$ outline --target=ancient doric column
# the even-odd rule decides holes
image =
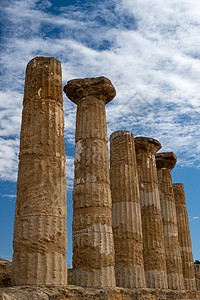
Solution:
[[[156,166],[155,153],[161,148],[161,144],[157,140],[145,137],[137,137],[135,139],[136,155],[138,171],[140,195],[141,212],[142,220],[144,255],[144,261],[146,281],[147,288],[168,288],[167,279],[166,264],[164,244],[164,240],[162,220],[158,184],[157,171]]]
[[[178,229],[177,222],[175,201],[174,197],[172,181],[170,172],[174,167],[176,163],[177,159],[173,152],[157,153],[156,156],[156,160],[159,188],[161,207],[163,226],[165,246],[166,263],[167,271],[168,285],[169,289],[179,290],[184,289],[183,274],[182,267],[182,263],[179,243],[178,238]]]
[[[128,131],[115,131],[110,138],[110,173],[111,179],[112,209],[112,218],[115,252],[115,267],[116,285],[121,287],[132,288],[141,288],[146,286],[145,279],[143,256],[143,244],[142,227],[140,206],[139,191],[137,168],[135,151],[134,138],[132,133]]]
[[[12,284],[17,285],[44,285],[48,284],[57,285],[63,285],[67,284],[67,267],[66,260],[67,238],[67,231],[66,216],[67,212],[66,191],[66,164],[64,140],[64,121],[62,91],[61,66],[59,61],[52,57],[36,57],[27,64],[26,75],[21,128],[19,162],[17,189],[17,195],[14,230],[13,255]]]
[[[70,80],[67,84],[64,89],[68,98],[77,105],[75,158],[75,170],[73,198],[73,280],[76,285],[98,287],[115,286],[114,261],[114,245],[112,228],[111,205],[112,207],[109,170],[109,160],[107,138],[107,131],[105,105],[115,97],[116,92],[110,80],[104,77],[97,78],[90,78]]]
[[[184,185],[180,183],[174,183],[173,186],[174,195],[175,199],[176,209],[178,228],[178,235],[181,254],[182,262],[183,273],[185,289],[188,290],[195,290],[196,288],[195,275],[193,257],[191,241],[190,233],[188,216],[186,203],[185,198]]]
[[[195,271],[196,285],[197,290],[200,290],[200,264],[195,264],[194,267],[195,267]]]

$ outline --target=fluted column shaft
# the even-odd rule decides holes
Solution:
[[[165,246],[165,251],[167,272],[168,284],[169,289],[179,290],[184,288],[182,264],[180,249],[178,238],[178,229],[177,222],[175,201],[174,197],[172,181],[171,176],[171,169],[173,169],[176,163],[177,157],[171,152],[164,153],[160,153],[156,154],[156,161],[158,178],[161,209],[163,225]]]
[[[111,181],[112,207],[112,218],[115,252],[115,267],[116,285],[121,287],[132,288],[141,288],[146,286],[144,269],[143,254],[143,244],[142,227],[140,206],[139,191],[137,168],[135,151],[134,138],[132,133],[128,131],[117,131],[112,134],[110,138],[110,175]]]
[[[168,288],[167,282],[166,261],[165,257],[163,229],[159,194],[157,173],[155,157],[155,152],[159,150],[161,146],[159,142],[153,139],[144,137],[135,138],[136,155],[138,171],[140,196],[143,236],[144,254],[144,262],[146,281],[147,287],[152,288]]]
[[[200,264],[195,264],[194,267],[195,267],[195,271],[196,285],[197,290],[200,290]]]
[[[111,101],[115,94],[114,88],[109,80],[103,77],[98,78],[70,80],[65,87],[66,94],[71,100],[77,104],[76,132],[74,185],[73,196],[73,280],[76,285],[97,287],[104,286],[115,286],[114,261],[114,245],[112,228],[111,207],[111,196],[109,170],[109,160],[107,138],[107,132],[105,106],[106,101],[103,93],[103,89],[107,90],[107,84],[112,89]]]
[[[14,250],[12,268],[12,285],[44,285],[49,284],[58,285],[67,284],[67,266],[66,261],[67,239],[67,229],[66,218],[67,212],[66,189],[66,164],[64,138],[64,115],[63,110],[61,64],[55,58],[41,57],[36,57],[30,61],[27,65],[21,128],[19,162],[17,189],[17,197],[15,213],[14,235],[13,248]]]
[[[182,262],[183,273],[185,289],[188,290],[195,290],[196,288],[195,275],[193,257],[189,224],[187,209],[185,198],[184,185],[180,183],[174,183],[173,186],[174,196],[175,198],[176,210],[178,226],[178,235],[181,254]]]

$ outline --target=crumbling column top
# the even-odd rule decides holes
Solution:
[[[162,147],[160,143],[160,142],[155,139],[147,137],[145,137],[139,136],[141,137],[137,137],[133,140],[135,141],[136,154],[138,150],[147,152],[148,151],[153,152],[151,153],[156,153]]]
[[[173,183],[173,189],[176,190],[184,191],[184,184],[182,183]]]
[[[166,168],[170,170],[172,170],[175,166],[177,159],[177,158],[173,152],[163,152],[161,153],[157,153],[156,156],[156,165],[158,169]]]
[[[185,197],[184,184],[180,183],[174,183],[173,185],[173,189],[175,197],[176,206],[184,206],[186,207]]]
[[[60,62],[60,61],[53,57],[46,57],[42,56],[38,56],[33,58],[28,62],[27,66],[28,66],[32,64],[33,64],[33,67],[35,67],[40,64],[44,65],[45,63],[49,63],[49,61],[56,60],[54,61]]]
[[[75,79],[68,81],[66,85],[64,87],[64,93],[65,91],[67,97],[73,102],[78,105],[82,99],[88,96],[93,96],[99,99],[99,100],[103,100],[106,104],[113,100],[113,99],[116,95],[116,91],[114,87],[109,79],[103,76],[95,78],[89,78]]]
[[[133,136],[133,134],[129,131],[125,130],[120,130],[113,132],[110,136],[110,140],[114,140],[116,137],[125,135],[128,136],[126,135]]]

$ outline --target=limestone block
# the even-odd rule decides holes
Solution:
[[[67,212],[66,189],[66,163],[64,139],[64,115],[62,105],[62,83],[60,62],[53,58],[43,57],[36,57],[27,64],[24,98],[24,106],[22,114],[22,122],[20,138],[20,146],[17,191],[17,198],[15,212],[14,237],[13,245],[12,282],[13,285],[44,285],[49,284],[62,285],[67,283],[67,267],[66,260],[67,238],[67,229],[66,218]]]
[[[176,291],[172,290],[148,289],[141,288],[139,289],[115,288],[117,287],[109,288],[86,288],[75,286],[69,286],[65,287],[33,287],[22,287],[0,288],[0,300],[61,300],[69,299],[72,300],[81,300],[83,299],[92,300],[96,299],[101,300],[141,300],[191,300],[196,300],[200,299],[200,293],[197,291]]]
[[[160,203],[157,172],[156,166],[155,153],[161,148],[161,144],[155,139],[144,137],[136,137],[135,140],[136,156],[139,180],[140,199],[141,213],[142,219],[143,241],[144,248],[143,252],[144,256],[144,262],[146,281],[147,287],[152,288],[168,288],[167,280],[166,261],[165,255],[164,238],[162,220]]]
[[[172,181],[170,171],[174,168],[177,159],[173,152],[157,153],[156,156],[156,161],[158,177],[159,189],[161,208],[162,217],[164,234],[165,248],[166,263],[167,271],[168,285],[169,289],[173,289],[178,290],[184,289],[183,274],[182,267],[182,263],[179,243],[178,238],[178,227],[177,222],[175,201],[174,197]]]
[[[5,286],[10,286],[11,282],[11,262],[7,260],[3,259],[0,258],[0,287]]]
[[[62,156],[65,156],[64,135],[64,115],[62,105],[58,102],[53,99],[45,100],[47,99],[36,99],[25,103],[22,114],[22,124],[20,136],[20,158],[25,154],[33,154],[51,156],[55,156],[59,158]]]
[[[73,206],[73,280],[76,285],[100,287],[115,286],[114,261],[114,247],[112,227],[110,178],[109,177],[109,160],[107,138],[107,134],[105,104],[111,101],[115,95],[115,90],[109,79],[102,77],[97,78],[90,78],[70,80],[64,88],[64,90],[69,99],[77,105],[75,147],[75,155],[74,162],[75,168],[74,175]]]
[[[26,215],[39,214],[55,215],[66,219],[66,162],[65,157],[59,158],[52,156],[24,155],[20,160],[18,171],[17,196],[16,211],[16,218]]]
[[[117,131],[112,134],[110,138],[110,176],[111,180],[112,206],[112,212],[115,253],[115,267],[116,285],[121,287],[132,288],[140,288],[146,286],[144,269],[143,254],[143,245],[142,226],[140,206],[139,191],[137,169],[135,151],[134,138],[132,133],[128,131]]]
[[[184,185],[180,183],[174,183],[173,186],[174,196],[175,198],[176,210],[178,226],[178,235],[181,254],[182,262],[183,273],[185,289],[188,290],[195,290],[196,288],[195,275],[193,259],[193,255],[192,248],[189,224],[187,209],[185,198]]]

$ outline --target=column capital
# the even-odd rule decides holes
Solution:
[[[155,153],[162,147],[160,143],[160,142],[155,139],[147,137],[145,137],[139,136],[141,137],[137,137],[134,139],[135,143],[136,153],[140,151]]]
[[[64,87],[64,93],[65,91],[67,97],[73,102],[78,105],[83,98],[90,96],[92,96],[100,100],[103,100],[106,104],[113,100],[113,99],[116,95],[116,92],[114,87],[109,79],[105,77],[101,76],[102,77],[92,78],[74,79],[67,82],[67,83]]]
[[[110,135],[110,140],[113,140],[117,137],[122,136],[129,136],[133,137],[133,133],[129,132],[131,131],[123,130],[119,130],[114,132]]]
[[[157,153],[156,156],[156,165],[158,169],[166,168],[170,170],[171,170],[175,167],[177,159],[177,158],[173,152],[163,152],[161,153]]]

